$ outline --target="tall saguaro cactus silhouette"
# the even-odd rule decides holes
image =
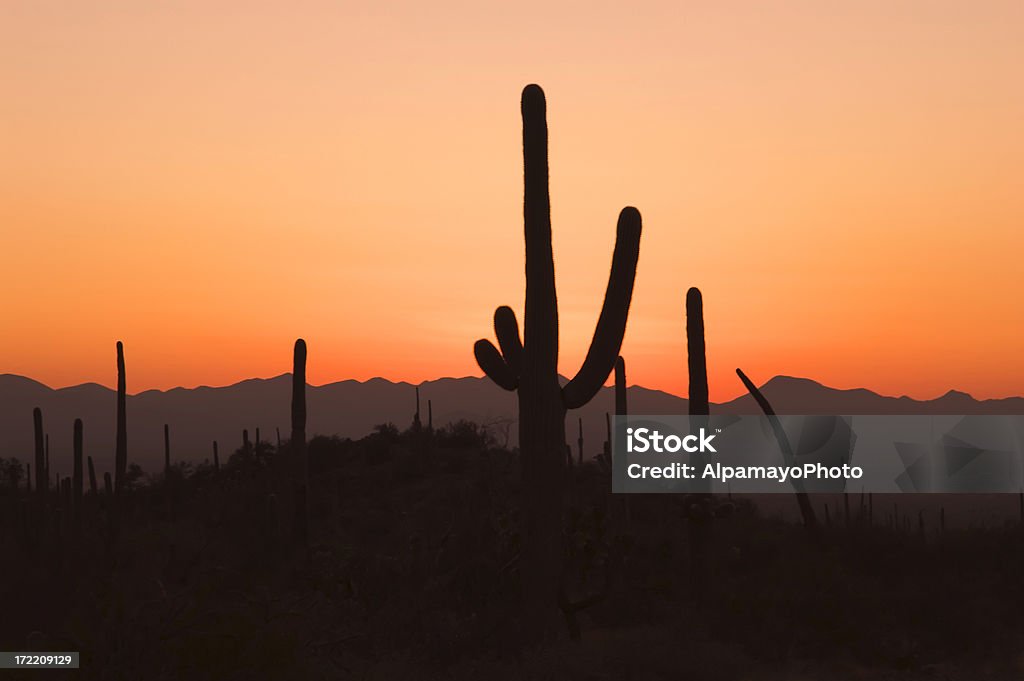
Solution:
[[[707,373],[702,294],[696,287],[691,287],[687,292],[685,305],[688,373],[688,402],[691,432],[707,427],[710,409]],[[694,512],[688,512],[688,523],[690,546],[690,572],[691,594],[699,599],[703,593],[708,570],[706,555],[711,529],[709,508],[710,494],[704,489],[695,495],[697,504]],[[697,465],[696,470],[702,470],[704,461],[700,454],[692,454],[691,461]]]
[[[593,339],[580,371],[563,388],[558,381],[558,314],[551,235],[547,128],[545,95],[539,86],[532,84],[524,88],[521,101],[524,168],[524,228],[526,259],[525,321],[522,341],[514,312],[507,306],[497,308],[493,320],[500,351],[488,340],[477,340],[473,350],[480,368],[501,388],[518,391],[519,428],[524,494],[524,542],[520,562],[525,606],[537,613],[555,606],[562,563],[561,508],[565,471],[565,418],[567,410],[581,407],[592,399],[609,375],[619,351],[625,329],[635,276],[641,232],[641,216],[635,208],[626,207],[620,213],[608,287]]]
[[[117,353],[117,408],[114,489],[115,496],[120,494],[125,483],[127,468],[127,442],[126,419],[126,382],[123,343],[119,340],[116,345]]]
[[[308,515],[307,504],[309,477],[308,460],[306,448],[306,398],[305,394],[307,349],[305,341],[301,338],[295,341],[293,360],[293,381],[291,411],[291,449],[294,457],[295,493],[294,503],[293,536],[297,543],[305,545],[308,538]]]

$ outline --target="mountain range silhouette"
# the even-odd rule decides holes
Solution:
[[[241,446],[243,428],[254,438],[259,427],[261,440],[275,443],[277,427],[286,439],[289,431],[291,374],[265,379],[250,379],[228,386],[151,390],[127,396],[129,460],[151,473],[163,466],[163,424],[169,424],[173,460],[197,462],[212,458],[212,442],[218,441],[222,458]],[[84,419],[84,453],[93,458],[99,471],[113,469],[115,428],[115,390],[93,383],[57,389],[18,375],[0,373],[0,457],[14,457],[29,463],[33,452],[32,408],[41,407],[51,448],[51,471],[65,476],[71,473],[72,425],[75,418]],[[806,378],[776,376],[763,385],[762,391],[781,414],[1024,414],[1024,397],[980,400],[956,390],[931,400],[884,396],[866,389],[837,390]],[[365,381],[347,380],[307,388],[309,435],[366,436],[376,425],[390,422],[403,429],[411,425],[416,408],[415,385],[375,378]],[[430,400],[435,428],[463,419],[489,425],[500,445],[516,446],[516,397],[483,377],[440,378],[419,384],[421,418],[426,425]],[[565,434],[575,453],[579,417],[583,418],[585,455],[588,459],[600,452],[605,438],[605,413],[614,413],[613,387],[606,387],[584,408],[568,412]],[[687,414],[688,400],[662,391],[632,385],[628,391],[632,414]],[[749,394],[712,406],[712,413],[751,414],[761,413]]]

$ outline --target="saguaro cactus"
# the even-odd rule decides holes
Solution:
[[[37,407],[33,411],[35,456],[36,480],[36,490],[40,508],[45,505],[48,482],[45,461],[45,451],[42,415],[41,409]]]
[[[293,380],[291,414],[291,447],[295,462],[295,504],[293,524],[293,536],[296,542],[305,545],[308,538],[308,513],[307,504],[309,477],[309,471],[306,447],[306,396],[305,398],[307,346],[302,338],[295,341],[293,360]]]
[[[692,287],[687,292],[685,309],[686,315],[687,356],[689,384],[688,401],[691,433],[707,426],[710,412],[709,393],[707,375],[702,296],[698,288]],[[706,560],[707,548],[710,539],[711,525],[710,495],[707,489],[702,489],[694,496],[695,502],[687,512],[690,546],[690,562],[691,594],[698,599],[703,594],[708,572]],[[704,458],[698,454],[692,454],[691,461],[701,471]]]
[[[80,528],[82,511],[83,479],[83,423],[81,419],[75,419],[73,426],[73,505],[76,529]]]
[[[213,462],[215,471],[219,471],[220,467],[219,456],[218,445],[217,441],[213,441]]]
[[[779,419],[768,401],[760,391],[741,369],[737,368],[736,373],[768,419],[780,448],[786,465],[793,465],[795,459],[791,445]],[[817,542],[819,537],[816,514],[800,479],[791,479],[803,521],[804,526],[812,541]]]
[[[115,464],[114,485],[114,494],[119,496],[125,483],[127,468],[127,442],[126,419],[126,386],[125,363],[123,347],[123,343],[119,340],[116,345],[117,355],[117,407]]]
[[[163,432],[164,436],[165,462],[165,478],[170,475],[171,464],[170,457],[170,449],[169,426],[168,424],[164,424]]]
[[[420,414],[420,396],[419,387],[415,386],[415,401],[416,407],[415,409],[412,427],[414,431],[418,431],[422,428],[422,424]]]
[[[525,325],[522,341],[514,312],[507,306],[497,308],[493,320],[500,351],[488,340],[478,340],[473,350],[479,366],[496,384],[507,390],[518,390],[519,428],[524,496],[524,540],[521,562],[524,605],[538,612],[555,607],[562,562],[560,517],[565,475],[565,412],[587,404],[606,381],[621,346],[634,283],[641,231],[641,214],[629,206],[620,212],[611,269],[603,306],[588,353],[578,373],[563,388],[558,381],[558,315],[551,235],[546,107],[545,95],[538,85],[528,85],[522,92],[524,179],[524,226],[526,263]]]

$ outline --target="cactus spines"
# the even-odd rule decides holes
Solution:
[[[127,468],[127,441],[126,418],[126,381],[123,343],[119,340],[116,345],[117,357],[117,398],[116,407],[117,411],[114,488],[115,495],[119,495],[125,483]]]
[[[524,488],[530,491],[523,501],[525,526],[521,574],[525,608],[539,617],[556,606],[562,554],[560,522],[565,473],[565,411],[582,407],[594,397],[609,375],[621,347],[633,288],[641,233],[641,214],[633,207],[624,208],[620,213],[610,275],[603,305],[587,355],[578,373],[562,388],[558,376],[558,312],[551,237],[546,102],[542,88],[532,84],[523,89],[521,102],[524,169],[524,228],[526,259],[525,321],[521,343],[513,311],[506,307],[497,308],[493,320],[501,352],[488,340],[478,340],[473,349],[480,368],[501,388],[518,391],[520,442]]]
[[[164,423],[163,429],[165,457],[165,467],[164,472],[165,478],[169,476],[171,467],[170,454],[170,448],[169,425]]]
[[[306,448],[306,398],[305,394],[307,349],[305,341],[300,338],[295,341],[293,359],[293,378],[291,412],[291,443],[292,453],[295,459],[295,504],[293,526],[293,537],[300,545],[305,545],[308,538],[308,518],[307,501],[309,478],[309,472]]]
[[[90,455],[87,459],[87,465],[89,477],[90,491],[94,497],[97,493],[97,480],[92,457]]]
[[[215,471],[219,471],[220,467],[219,456],[218,445],[217,441],[213,441],[213,462]]]
[[[73,506],[75,517],[76,529],[80,526],[82,507],[83,483],[83,423],[81,419],[75,419],[73,426]]]
[[[42,415],[41,409],[37,407],[33,411],[34,436],[35,452],[36,482],[36,491],[40,506],[41,508],[45,503],[46,494],[48,483],[45,462],[45,451]]]
[[[768,419],[782,453],[784,462],[788,466],[793,465],[794,455],[790,443],[781,423],[767,399],[748,377],[743,373],[741,369],[737,368],[736,373]],[[816,517],[808,496],[803,487],[802,481],[795,478],[792,482],[805,528],[813,541],[818,541],[817,522]]]

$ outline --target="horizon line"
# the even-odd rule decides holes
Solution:
[[[976,402],[988,402],[1012,399],[1023,399],[1024,395],[1009,395],[998,397],[978,398],[968,392],[953,388],[933,397],[919,398],[905,394],[899,395],[887,395],[867,387],[841,388],[828,385],[812,378],[782,374],[777,374],[757,385],[763,387],[778,379],[809,382],[827,389],[839,392],[865,391],[882,398],[923,402],[931,402],[953,394],[965,396]],[[334,380],[316,385],[306,382],[307,387],[320,388],[351,382],[362,385],[377,381],[381,381],[394,385],[405,385],[413,388],[436,382],[450,380],[455,381],[469,379],[489,381],[486,376],[443,376],[414,383],[406,380],[395,380],[379,375],[363,380],[352,378]],[[232,388],[248,382],[266,382],[292,376],[292,372],[285,372],[273,376],[245,378],[228,384],[215,386],[202,384],[189,387],[180,385],[165,389],[150,388],[126,395],[133,397],[155,392],[163,394],[181,390],[188,391],[204,389],[216,390]],[[10,377],[30,381],[54,392],[92,386],[96,386],[115,393],[116,388],[92,381],[55,387],[31,377],[10,372],[1,372],[0,379]],[[631,384],[627,383],[627,388],[638,388],[664,394],[687,401],[689,397],[661,389],[635,383]],[[750,395],[744,391],[735,397],[711,404],[727,404]],[[559,378],[569,379],[559,373]],[[613,386],[603,385],[602,388],[609,388]]]

